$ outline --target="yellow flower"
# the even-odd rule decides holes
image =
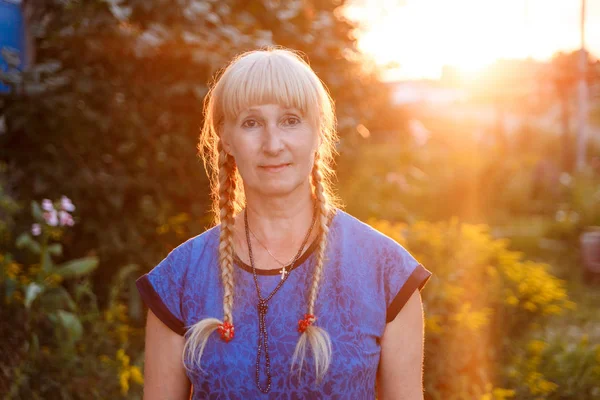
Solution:
[[[547,346],[547,345],[544,341],[538,340],[531,340],[528,345],[528,349],[532,354],[539,355]]]
[[[11,279],[16,280],[17,276],[20,274],[22,267],[21,265],[15,262],[10,262],[6,267],[6,275]]]
[[[106,355],[105,356],[104,354],[99,356],[99,360],[103,363],[107,363],[110,362],[110,358]]]
[[[543,308],[543,314],[546,315],[556,315],[562,313],[562,309],[560,306],[553,304]]]
[[[496,388],[493,390],[494,400],[505,400],[505,399],[514,397],[516,393],[515,390],[509,389],[500,388]]]
[[[127,342],[129,335],[129,330],[130,330],[129,326],[122,324],[116,328],[116,332],[119,339],[121,343],[123,343]]]
[[[538,384],[538,389],[541,394],[548,394],[554,391],[558,388],[558,385],[552,382],[545,380],[541,380]]]
[[[131,374],[129,370],[130,369],[122,369],[119,375],[119,381],[121,389],[121,393],[126,396],[129,390],[129,379]]]
[[[518,298],[515,296],[513,295],[506,298],[505,302],[509,305],[514,306],[518,304],[519,302]]]
[[[526,310],[533,312],[537,310],[537,305],[530,301],[526,301],[523,306]]]
[[[427,317],[426,320],[426,330],[432,333],[438,333],[442,332],[442,328],[440,325],[440,316],[436,315],[432,315],[434,316]]]
[[[119,349],[116,356],[117,360],[121,361],[122,365],[125,367],[129,366],[130,361],[130,357],[127,355],[126,354],[124,349]]]
[[[56,286],[60,284],[63,280],[63,277],[55,273],[50,275],[45,278],[44,282],[50,286]]]
[[[119,303],[115,306],[115,310],[117,318],[119,321],[124,322],[127,320],[127,308],[124,304],[120,303]]]
[[[453,285],[447,285],[445,290],[446,294],[449,299],[455,299],[459,300],[464,294],[465,290],[465,288]]]
[[[139,367],[135,366],[133,366],[130,368],[131,378],[135,383],[142,385],[143,383],[143,377]]]

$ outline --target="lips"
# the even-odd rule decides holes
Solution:
[[[283,170],[291,164],[288,163],[281,163],[283,164],[278,164],[264,165],[260,166],[261,169],[268,172],[278,172]]]

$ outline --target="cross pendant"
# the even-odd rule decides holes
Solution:
[[[283,269],[282,267],[281,274],[281,280],[285,279],[285,276],[287,272],[285,266]]]

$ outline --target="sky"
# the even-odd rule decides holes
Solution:
[[[500,58],[532,58],[545,61],[558,51],[570,51],[580,48],[580,28],[581,0],[354,0],[344,13],[349,19],[359,22],[362,27],[358,30],[359,48],[381,65],[396,63],[400,66],[384,75],[386,79],[402,79],[439,78],[443,65],[453,65],[468,74],[476,71]],[[600,0],[586,0],[586,48],[600,58]]]

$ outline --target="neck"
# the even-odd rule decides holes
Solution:
[[[301,235],[307,231],[312,220],[314,203],[310,189],[310,185],[299,193],[297,192],[289,196],[281,197],[269,197],[261,196],[251,192],[246,192],[246,200],[249,225],[254,233],[268,242],[276,243],[282,240],[288,240],[296,236]]]

